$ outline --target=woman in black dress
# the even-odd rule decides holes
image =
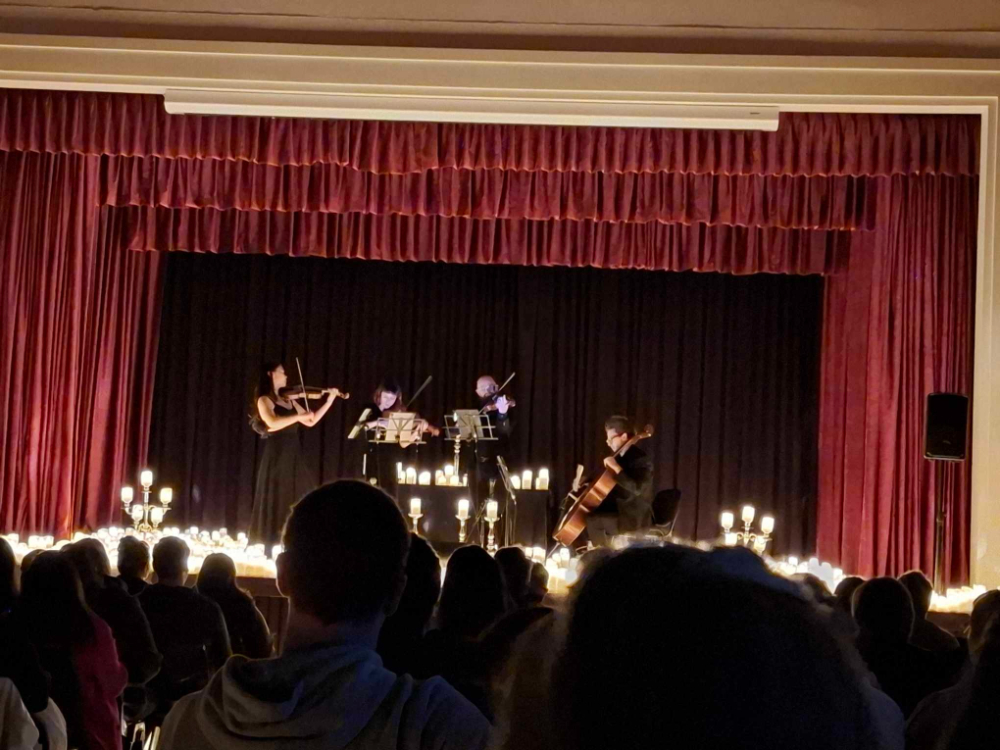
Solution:
[[[262,370],[256,392],[256,409],[267,430],[266,440],[257,478],[249,536],[250,544],[264,544],[267,555],[271,554],[273,546],[279,543],[284,524],[292,505],[317,485],[302,455],[300,441],[300,426],[312,427],[323,418],[341,392],[337,388],[324,389],[325,401],[311,413],[297,402],[305,397],[303,393],[279,395],[287,385],[287,376],[281,363],[270,363]]]

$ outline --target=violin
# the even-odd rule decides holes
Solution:
[[[278,391],[278,396],[284,399],[293,398],[303,398],[312,399],[321,398],[331,393],[335,397],[339,397],[346,400],[350,398],[350,393],[342,392],[336,388],[328,388],[312,386],[288,386]]]
[[[482,407],[480,411],[482,413],[487,413],[499,410],[496,402],[502,395],[498,393],[492,397],[491,401]],[[508,407],[512,407],[516,406],[516,400],[511,397],[507,397]]]
[[[572,504],[561,520],[553,537],[557,542],[569,547],[586,528],[587,516],[599,507],[616,486],[616,474],[609,469],[604,469],[601,475],[592,483],[578,491],[579,494],[570,493],[564,502],[572,500]],[[616,458],[620,456],[639,441],[651,437],[653,433],[653,425],[646,425],[644,429],[628,440],[612,457]],[[577,485],[582,474],[582,467],[578,467],[577,480],[573,485]]]

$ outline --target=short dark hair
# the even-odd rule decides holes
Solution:
[[[620,415],[614,415],[605,420],[605,430],[614,430],[620,434],[626,434],[630,436],[634,435],[634,427],[632,422],[628,417]]]
[[[172,578],[185,574],[187,570],[187,561],[190,554],[190,549],[184,540],[172,536],[161,539],[155,546],[153,550],[153,567],[157,577],[161,579]]]
[[[294,606],[320,619],[325,624],[374,616],[385,606],[403,579],[410,539],[406,524],[394,500],[379,488],[358,480],[339,480],[313,490],[294,505],[285,525],[282,539],[287,572],[288,595]]]
[[[864,631],[868,631],[873,637],[907,642],[912,634],[915,618],[913,603],[909,593],[905,586],[896,579],[889,577],[881,577],[869,580],[857,589],[853,597],[853,616],[858,625]]]
[[[914,606],[915,614],[918,619],[924,619],[928,613],[931,603],[933,590],[933,586],[924,573],[918,570],[911,570],[901,575],[898,579],[909,592]]]
[[[120,575],[135,578],[144,578],[150,568],[151,562],[149,547],[143,540],[127,535],[120,540],[118,550],[118,562],[117,567]]]

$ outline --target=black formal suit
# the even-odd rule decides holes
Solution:
[[[649,528],[652,524],[652,510],[653,465],[650,457],[640,448],[634,446],[616,459],[622,470],[616,477],[616,487],[588,519],[588,530],[592,542],[597,545],[607,544],[610,537],[617,533],[629,533]]]

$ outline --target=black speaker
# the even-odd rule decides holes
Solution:
[[[924,457],[928,459],[958,461],[965,460],[967,452],[968,412],[969,399],[966,395],[947,393],[935,393],[927,395],[925,431],[925,446]]]

